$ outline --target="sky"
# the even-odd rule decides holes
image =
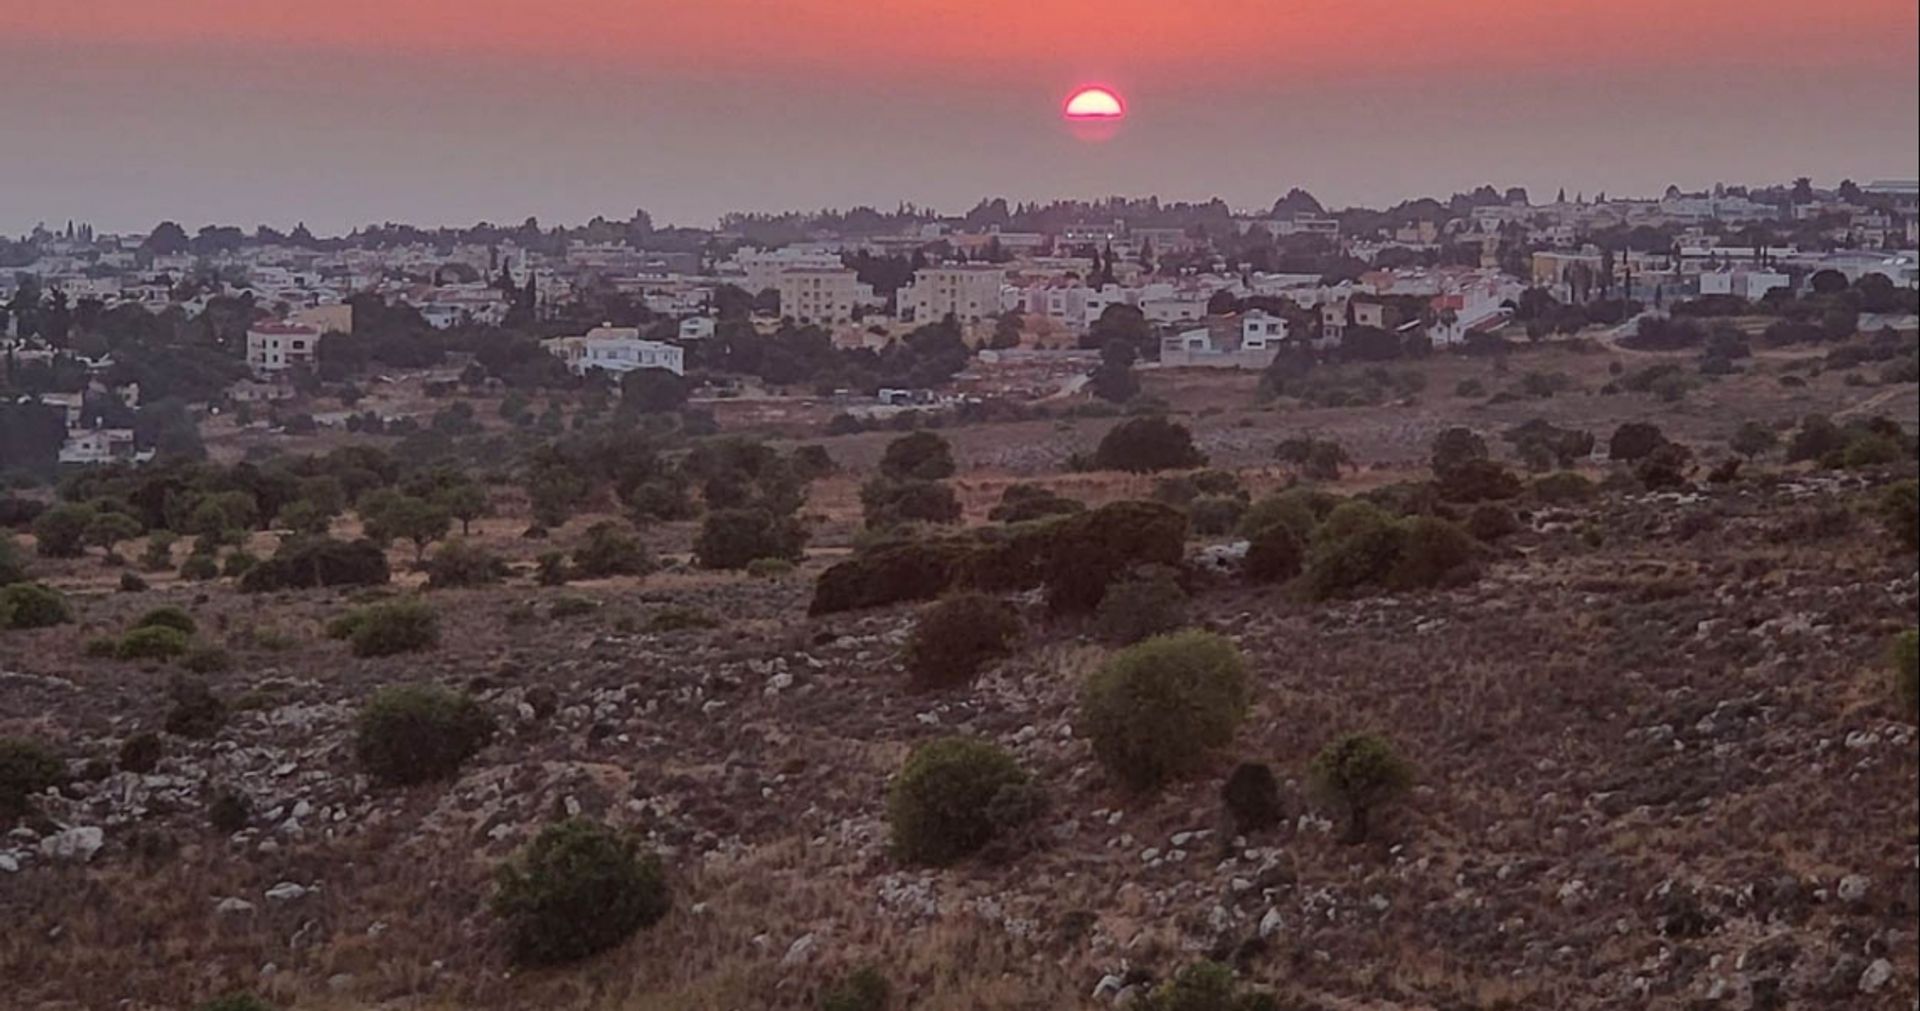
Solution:
[[[1667,186],[1920,176],[1920,6],[1909,0],[1686,0],[1104,0],[671,0],[0,0],[0,233],[83,220],[104,231],[144,231],[160,220],[338,231],[369,223],[575,222],[647,209],[660,224],[711,225],[723,211],[916,204],[959,213],[985,195],[1017,200],[1150,194],[1260,208],[1297,185],[1337,207],[1519,184],[1534,193],[1655,195]],[[1082,83],[1108,84],[1125,97],[1129,117],[1113,136],[1091,141],[1061,122],[1061,102]]]

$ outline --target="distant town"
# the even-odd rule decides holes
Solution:
[[[1782,307],[1813,291],[1858,290],[1844,321],[1785,311],[1780,325],[1912,329],[1920,264],[1920,186],[1910,179],[1820,188],[1803,179],[1764,188],[1729,186],[1643,198],[1559,193],[1544,203],[1518,188],[1408,201],[1390,208],[1331,210],[1298,188],[1259,211],[1145,199],[1019,204],[987,199],[958,217],[916,209],[729,216],[712,229],[655,227],[646,213],[576,226],[368,227],[343,236],[164,222],[146,234],[107,234],[71,221],[0,242],[0,469],[32,474],[198,449],[211,422],[266,435],[430,430],[443,405],[380,392],[490,386],[512,390],[593,388],[680,408],[797,399],[826,406],[842,426],[948,402],[1129,400],[1141,368],[1271,369],[1290,352],[1370,360],[1593,332],[1623,334],[1637,321],[1724,303]]]

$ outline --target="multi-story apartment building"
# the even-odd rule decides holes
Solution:
[[[777,276],[775,288],[780,295],[780,314],[801,323],[832,325],[852,322],[856,308],[873,303],[875,299],[871,286],[859,281],[854,270],[836,266],[828,268],[795,268],[784,270]]]
[[[1006,280],[1006,269],[997,265],[961,264],[924,268],[916,272],[914,282],[898,292],[899,313],[902,318],[923,322],[935,322],[950,314],[963,323],[972,323],[1000,313],[1003,308],[1001,293]]]

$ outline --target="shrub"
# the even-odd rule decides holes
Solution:
[[[1317,795],[1344,807],[1349,820],[1345,841],[1351,844],[1363,843],[1368,836],[1370,815],[1379,806],[1393,799],[1410,787],[1413,778],[1411,767],[1395,753],[1388,742],[1376,735],[1356,734],[1343,737],[1327,745],[1311,760],[1308,782]]]
[[[355,750],[359,763],[375,780],[391,785],[413,785],[452,776],[464,762],[488,743],[494,731],[493,720],[470,695],[430,684],[408,684],[385,687],[376,692],[357,717],[355,727]]]
[[[1339,504],[1340,499],[1328,493],[1308,488],[1293,488],[1255,502],[1242,517],[1239,526],[1240,535],[1251,540],[1255,533],[1275,522],[1282,522],[1292,530],[1298,540],[1304,543],[1308,540],[1317,524]]]
[[[1882,522],[1908,552],[1920,549],[1920,481],[1910,479],[1889,485],[1881,494],[1874,507]]]
[[[505,922],[512,960],[527,965],[550,965],[581,959],[613,948],[643,928],[658,922],[671,908],[671,896],[661,866],[652,854],[642,854],[634,840],[602,824],[576,818],[546,826],[517,857],[500,867],[491,908]]]
[[[893,851],[898,858],[909,863],[945,866],[981,849],[1003,828],[988,815],[991,807],[1004,790],[1026,788],[1029,778],[1010,755],[989,741],[957,736],[932,740],[914,749],[890,787],[887,805]]]
[[[1187,508],[1190,525],[1194,533],[1204,536],[1217,536],[1227,534],[1234,530],[1248,506],[1245,500],[1237,497],[1208,495],[1195,499]]]
[[[1306,572],[1309,594],[1317,600],[1345,595],[1368,585],[1384,585],[1400,554],[1403,531],[1394,519],[1374,505],[1356,501],[1344,504],[1334,510],[1315,532],[1309,549]]]
[[[0,532],[0,586],[26,581],[28,577],[25,565],[11,536]]]
[[[1354,462],[1338,441],[1303,436],[1283,440],[1276,449],[1276,458],[1293,468],[1305,479],[1320,481],[1338,481],[1342,467],[1351,467]]]
[[[1774,449],[1779,443],[1779,437],[1773,427],[1757,421],[1745,421],[1729,440],[1729,446],[1733,451],[1750,460]]]
[[[216,556],[209,552],[194,551],[180,566],[179,574],[182,579],[195,582],[204,582],[219,578],[219,568]]]
[[[147,542],[140,559],[141,567],[151,572],[165,571],[172,568],[171,549],[177,538],[170,530],[152,530],[148,535]]]
[[[1449,474],[1463,466],[1490,458],[1486,441],[1476,433],[1466,427],[1451,427],[1436,434],[1430,445],[1430,468],[1437,478],[1443,479]]]
[[[176,628],[165,626],[141,626],[130,630],[117,641],[114,655],[120,660],[146,660],[165,661],[184,655],[191,645],[189,636]]]
[[[1109,586],[1096,609],[1096,632],[1103,640],[1120,645],[1128,645],[1184,627],[1188,622],[1189,599],[1179,580],[1179,571],[1165,565],[1144,565]]]
[[[1609,439],[1609,456],[1611,460],[1632,462],[1644,458],[1667,441],[1661,429],[1651,423],[1629,422],[1618,426]]]
[[[602,521],[590,526],[585,534],[585,541],[574,550],[572,557],[574,575],[586,578],[597,578],[616,575],[642,575],[654,569],[653,561],[641,541],[612,522]]]
[[[1086,507],[1078,500],[1062,496],[1040,485],[1016,482],[1003,490],[999,503],[988,512],[989,521],[1005,523],[1018,523],[1060,515],[1066,515],[1083,511]]]
[[[168,687],[170,706],[163,728],[169,733],[192,739],[212,738],[225,725],[228,708],[213,692],[206,682],[197,678],[175,677]]]
[[[1519,532],[1521,525],[1513,511],[1507,507],[1491,503],[1485,503],[1475,507],[1468,517],[1466,528],[1468,533],[1476,539],[1485,543],[1493,543]]]
[[[886,978],[877,970],[871,967],[862,967],[829,987],[822,993],[817,1011],[887,1011],[891,998],[891,987]]]
[[[1443,501],[1461,503],[1505,500],[1517,497],[1525,489],[1520,477],[1504,466],[1490,459],[1477,459],[1466,461],[1437,475],[1433,487]]]
[[[258,559],[253,555],[243,550],[236,550],[229,553],[225,558],[221,567],[221,572],[224,576],[237,579],[242,577],[258,563]]]
[[[1184,554],[1187,518],[1175,509],[1159,503],[1123,500],[1059,521],[1053,526],[1044,565],[1049,607],[1059,613],[1090,611],[1097,606],[1108,585],[1138,564],[1151,563],[1178,566]]]
[[[348,640],[353,656],[375,657],[434,648],[439,642],[438,617],[431,607],[419,600],[404,599],[356,608],[337,618],[328,627],[328,637]]]
[[[905,650],[906,665],[915,682],[925,687],[944,688],[967,684],[983,665],[1011,654],[1022,630],[1020,620],[1011,606],[997,598],[976,591],[949,596],[921,610]]]
[[[140,732],[123,741],[117,755],[117,767],[123,771],[141,774],[150,773],[156,768],[164,753],[164,746],[160,735],[150,732]]]
[[[118,586],[118,591],[125,593],[136,593],[145,591],[150,588],[146,580],[132,571],[124,571],[119,575]]]
[[[1197,766],[1209,749],[1229,743],[1248,706],[1250,689],[1244,662],[1230,642],[1210,633],[1188,631],[1150,639],[1121,651],[1090,676],[1080,695],[1081,726],[1092,741],[1095,755],[1112,775],[1133,789],[1150,789]]]
[[[656,610],[648,619],[646,630],[651,633],[661,634],[684,630],[710,629],[720,627],[721,620],[708,612],[698,608],[679,605],[668,605]]]
[[[1181,470],[1204,466],[1207,458],[1194,447],[1190,431],[1185,426],[1157,414],[1123,421],[1109,430],[1098,445],[1093,458],[1093,465],[1100,469],[1145,473],[1166,470]]]
[[[950,445],[944,438],[934,432],[916,431],[898,438],[889,443],[880,462],[880,471],[883,476],[898,481],[938,481],[951,477],[956,471]]]
[[[1221,792],[1223,802],[1238,834],[1248,834],[1270,828],[1278,824],[1283,815],[1277,780],[1270,768],[1262,763],[1242,763],[1236,767],[1223,784]]]
[[[1387,578],[1387,586],[1398,591],[1441,586],[1471,568],[1476,555],[1475,545],[1470,535],[1455,524],[1438,518],[1421,516],[1408,518],[1400,523],[1399,553]]]
[[[390,579],[390,571],[384,552],[371,541],[342,542],[321,536],[284,542],[274,556],[251,568],[240,580],[240,589],[247,592],[260,592],[317,587],[384,584]]]
[[[1277,517],[1247,534],[1248,546],[1244,562],[1244,571],[1249,578],[1261,582],[1274,582],[1288,580],[1298,575],[1302,569],[1305,551],[1302,535],[1298,532],[1295,521],[1286,517]]]
[[[508,570],[506,563],[486,548],[463,538],[456,538],[441,546],[427,564],[428,586],[435,589],[478,586],[498,582],[504,578]]]
[[[1850,439],[1842,454],[1842,466],[1848,469],[1857,469],[1884,466],[1897,462],[1909,454],[1898,438],[1882,434],[1873,433],[1857,435]]]
[[[693,546],[695,558],[702,567],[712,569],[738,569],[757,559],[776,558],[798,561],[803,557],[808,532],[792,515],[777,515],[768,509],[714,509],[705,516]]]
[[[794,563],[786,558],[770,558],[764,557],[754,559],[747,564],[745,571],[750,577],[769,580],[778,579],[791,574],[795,569]]]
[[[1911,717],[1920,716],[1920,631],[1910,629],[1896,637],[1891,649],[1895,695],[1904,713]]]
[[[1154,988],[1140,1004],[1140,1011],[1261,1011],[1277,1007],[1269,995],[1242,990],[1235,982],[1232,971],[1225,966],[1214,962],[1200,962],[1185,967],[1171,979]]]
[[[231,655],[222,647],[210,645],[192,647],[181,659],[181,666],[190,672],[203,675],[224,672],[232,667]]]
[[[860,494],[865,525],[871,529],[880,529],[910,523],[950,524],[959,522],[962,512],[958,499],[947,484],[936,481],[877,478],[863,485]]]
[[[561,620],[582,616],[596,612],[600,606],[599,602],[589,598],[577,596],[561,596],[553,599],[548,606],[548,615],[550,619]]]
[[[1634,471],[1636,479],[1649,491],[1686,487],[1688,483],[1688,475],[1692,468],[1692,451],[1680,443],[1665,442],[1637,461]]]
[[[827,568],[818,578],[808,612],[815,616],[900,602],[933,599],[954,585],[972,550],[958,539],[885,544],[859,552],[852,557]]]
[[[1595,484],[1583,475],[1570,471],[1564,471],[1543,476],[1535,480],[1532,485],[1533,495],[1542,502],[1555,504],[1589,501],[1594,497],[1597,491]]]
[[[71,622],[74,614],[65,599],[59,592],[40,584],[30,583],[15,583],[0,588],[0,629],[23,630],[50,627]]]
[[[172,605],[164,605],[149,610],[133,623],[132,628],[160,627],[173,629],[190,636],[197,631],[197,625],[193,618],[182,608]]]
[[[555,551],[541,554],[536,561],[536,582],[543,586],[562,586],[569,580],[570,572],[566,555],[562,552]]]
[[[43,746],[35,742],[16,738],[0,738],[0,820],[11,820],[27,813],[30,799],[50,787],[60,784],[65,778],[65,765]]]
[[[233,993],[216,998],[199,1005],[196,1011],[275,1011],[275,1007],[262,999],[250,993]]]
[[[89,505],[61,504],[45,510],[32,523],[38,553],[44,557],[63,558],[80,557],[85,551],[85,534],[96,513]]]
[[[216,792],[207,807],[209,824],[218,831],[230,834],[246,829],[251,817],[251,804],[245,794],[229,789],[223,789]]]

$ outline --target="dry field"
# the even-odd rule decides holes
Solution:
[[[161,602],[185,606],[236,662],[209,680],[236,713],[213,741],[172,739],[155,774],[115,773],[55,799],[0,847],[25,856],[0,882],[0,1006],[54,1009],[178,1009],[231,989],[251,989],[293,1008],[522,1008],[714,1011],[812,1008],[822,985],[859,964],[883,967],[907,1008],[940,1011],[1111,1007],[1089,995],[1102,976],[1220,956],[1300,1010],[1911,1008],[1920,992],[1920,760],[1885,682],[1885,643],[1920,607],[1915,565],[1863,511],[1867,479],[1795,472],[1682,494],[1611,494],[1587,506],[1532,508],[1477,584],[1323,605],[1226,579],[1197,586],[1195,620],[1237,642],[1256,672],[1254,713],[1206,771],[1150,796],[1108,782],[1073,728],[1078,681],[1107,654],[1079,622],[1049,622],[1035,599],[1023,649],[963,692],[911,693],[899,665],[911,607],[808,619],[811,577],[853,542],[861,481],[890,435],[822,439],[846,471],[813,487],[816,557],[775,580],[668,567],[653,575],[539,588],[527,575],[533,554],[573,542],[592,516],[529,543],[511,495],[478,535],[520,567],[502,586],[426,593],[443,625],[432,652],[360,660],[321,629],[362,594],[310,590],[257,597],[160,575],[144,593],[111,592],[119,572],[92,560],[35,565],[75,599],[76,625],[0,635],[0,734],[42,737],[73,759],[111,759],[120,740],[161,723],[170,668],[85,657],[82,646]],[[1553,348],[1514,358],[1504,380],[1487,361],[1438,359],[1414,404],[1319,411],[1254,405],[1251,377],[1160,373],[1148,386],[1190,417],[1203,448],[1261,489],[1279,484],[1272,444],[1305,430],[1341,439],[1365,467],[1349,490],[1419,468],[1431,433],[1451,423],[1492,431],[1537,416],[1596,429],[1647,418],[1707,451],[1742,421],[1871,406],[1913,427],[1915,386],[1855,387],[1830,374],[1786,390],[1769,373],[1726,379],[1677,402],[1579,392],[1493,406],[1451,394],[1462,378],[1500,389],[1523,371],[1566,372],[1591,390],[1606,381],[1608,356]],[[676,895],[667,919],[613,952],[563,970],[512,971],[487,904],[493,867],[559,812],[589,812],[644,835],[666,859]],[[974,860],[940,872],[900,866],[886,855],[883,792],[912,743],[953,731],[984,735],[1009,748],[1049,791],[1043,845],[1009,862]],[[453,782],[402,790],[373,788],[354,766],[348,734],[355,707],[380,684],[426,679],[471,689],[500,718],[501,734]],[[1113,422],[1087,419],[952,428],[969,518],[977,523],[1007,482],[1036,478],[1092,503],[1145,493],[1146,478],[1056,472]],[[1332,735],[1362,728],[1390,736],[1418,769],[1418,784],[1364,847],[1345,846],[1301,785],[1307,760]],[[1287,816],[1271,833],[1235,839],[1217,796],[1225,772],[1249,759],[1274,765]],[[42,858],[35,840],[61,826],[100,826],[106,845],[85,863]],[[229,836],[208,826],[207,802],[218,788],[250,796],[253,823]],[[720,627],[649,634],[645,620],[666,606],[697,607],[724,620]],[[645,532],[656,553],[684,555],[690,523]],[[549,614],[561,596],[596,605],[573,618]],[[559,708],[537,713],[529,694],[551,689]]]

